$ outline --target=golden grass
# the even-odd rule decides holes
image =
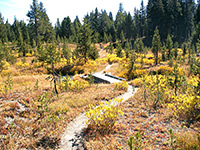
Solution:
[[[200,141],[198,141],[198,136],[200,136],[200,135],[195,134],[197,133],[186,131],[188,132],[182,132],[184,131],[180,132],[179,132],[176,134],[177,138],[177,142],[178,142],[180,146],[179,148],[182,149],[187,150],[194,149],[194,146],[196,146],[196,149],[200,149],[200,143],[199,143]]]
[[[120,66],[119,63],[113,63],[110,69],[106,71],[107,73],[111,72],[112,75],[118,75],[120,73],[119,66]]]
[[[30,89],[34,89],[34,87],[36,83],[37,79],[38,81],[38,87],[42,89],[48,88],[50,85],[50,81],[45,79],[50,75],[22,75],[20,76],[14,76],[13,79],[13,90],[25,89],[25,88],[29,87]]]

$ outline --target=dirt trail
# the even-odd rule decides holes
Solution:
[[[67,128],[61,138],[61,143],[60,148],[64,150],[84,150],[83,139],[84,139],[84,135],[83,131],[86,127],[87,129],[87,124],[84,122],[88,119],[85,115],[85,113],[81,113],[83,114],[78,115],[74,120],[70,122]],[[127,92],[115,98],[123,98],[123,102],[130,98],[133,95],[137,92],[137,88],[135,88],[129,85],[128,88]],[[105,70],[110,67],[110,66],[105,69]]]

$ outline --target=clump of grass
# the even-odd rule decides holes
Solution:
[[[192,149],[196,150],[200,149],[200,135],[197,134],[193,132],[178,132],[177,135],[177,142],[179,146],[180,149],[190,150]]]

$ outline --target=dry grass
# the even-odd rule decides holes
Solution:
[[[107,69],[108,74],[110,71],[112,75],[118,75],[120,73],[119,68],[119,63],[116,63],[112,64],[111,68],[108,70]]]
[[[13,90],[17,90],[21,89],[22,90],[28,87],[28,88],[33,89],[34,89],[34,87],[36,83],[37,79],[38,81],[38,87],[42,89],[50,88],[49,87],[51,82],[49,81],[51,80],[46,80],[46,78],[50,75],[22,75],[20,76],[14,76],[13,79]]]
[[[100,53],[100,58],[106,58],[108,53],[107,54],[106,50],[102,50]]]

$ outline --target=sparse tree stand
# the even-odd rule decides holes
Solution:
[[[152,51],[154,55],[155,59],[155,63],[157,66],[158,62],[158,54],[161,48],[161,45],[159,31],[157,26],[156,29],[155,29],[153,38],[152,43]]]

